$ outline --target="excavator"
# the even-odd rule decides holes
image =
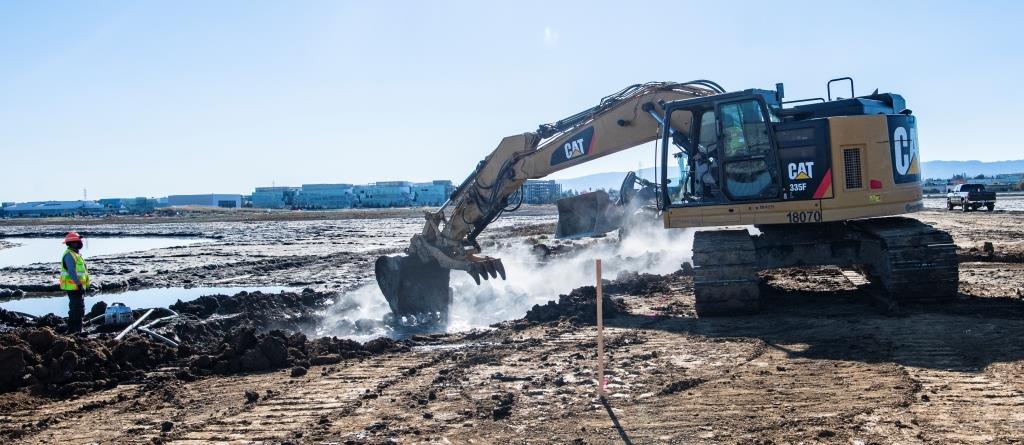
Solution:
[[[728,92],[711,80],[635,84],[602,99],[595,106],[531,132],[506,137],[453,192],[449,200],[438,210],[426,213],[423,231],[413,236],[403,255],[379,257],[375,264],[376,281],[395,315],[445,313],[452,301],[449,270],[467,271],[478,284],[490,278],[507,278],[502,260],[485,255],[476,239],[485,228],[504,213],[518,209],[524,182],[652,141],[657,141],[660,180],[647,184],[665,228],[707,228],[694,233],[693,252],[695,310],[699,317],[754,313],[762,308],[758,270],[830,264],[857,274],[891,304],[908,301],[940,301],[955,297],[959,286],[958,263],[951,236],[915,219],[900,216],[923,208],[916,119],[900,94],[878,92],[856,97],[852,77],[829,80],[826,98],[785,101],[783,83],[772,90],[756,89]],[[623,220],[621,215],[610,218],[616,207],[603,192],[582,195],[560,204],[559,236],[590,235],[614,230]],[[849,83],[849,98],[833,97],[833,86]]]

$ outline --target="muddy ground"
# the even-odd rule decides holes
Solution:
[[[373,262],[380,254],[397,252],[407,246],[409,238],[423,228],[423,209],[383,209],[324,212],[316,220],[317,212],[267,212],[217,213],[195,217],[101,219],[97,218],[68,220],[0,220],[0,246],[3,238],[42,237],[62,238],[68,230],[77,230],[83,237],[169,236],[210,238],[215,242],[147,251],[87,258],[95,287],[107,292],[133,288],[175,286],[251,286],[274,285],[338,290],[351,288],[372,276]],[[552,206],[533,206],[496,222],[480,240],[496,239],[538,233],[552,233],[556,217]],[[58,292],[59,265],[55,262],[0,269],[0,288],[30,292]],[[59,243],[54,248],[58,258],[61,252]]]
[[[692,278],[681,272],[663,276],[623,276],[605,288],[619,310],[606,320],[608,402],[595,401],[595,335],[589,289],[579,289],[550,304],[490,330],[411,337],[393,352],[354,355],[311,366],[298,376],[287,366],[272,371],[194,372],[194,365],[173,360],[108,389],[95,389],[76,396],[41,395],[24,388],[0,394],[0,426],[11,443],[750,443],[1024,443],[1024,224],[1024,213],[965,213],[928,210],[915,216],[952,233],[962,255],[960,298],[948,304],[900,307],[895,313],[883,310],[835,268],[788,269],[763,273],[768,306],[760,315],[726,318],[696,318],[693,313]],[[418,230],[416,218],[399,219],[379,228],[328,221],[194,224],[191,229],[220,240],[176,254],[161,251],[130,259],[129,272],[109,275],[150,280],[190,279],[203,283],[233,278],[249,284],[255,275],[266,284],[312,283],[318,293],[369,278],[362,269],[374,254],[399,247],[406,230]],[[523,217],[493,231],[499,239],[533,235],[551,226],[551,214]],[[3,278],[8,283],[32,283],[34,270],[17,269]],[[155,258],[167,260],[161,275],[138,271]],[[40,231],[39,227],[3,227],[4,234]],[[106,267],[126,259],[98,259]],[[144,230],[112,226],[103,230]]]

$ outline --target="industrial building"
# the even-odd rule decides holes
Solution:
[[[356,196],[353,190],[353,184],[303,184],[295,197],[295,207],[302,209],[341,209],[353,207],[356,201]]]
[[[407,181],[382,181],[367,185],[359,185],[354,187],[354,192],[358,200],[359,207],[377,208],[386,207],[404,207],[412,205],[415,197],[412,188],[412,184]]]
[[[240,194],[200,194],[196,195],[171,195],[166,198],[169,206],[202,206],[228,208],[240,208],[242,203],[242,199]]]
[[[297,187],[276,186],[274,187],[256,187],[252,197],[252,205],[255,208],[272,209],[279,209],[292,208],[295,203],[295,197],[299,190]]]
[[[17,203],[3,207],[3,217],[52,217],[75,216],[99,216],[107,214],[108,210],[98,203],[91,201],[47,201],[43,202],[35,202]]]
[[[105,198],[98,201],[99,204],[107,209],[110,213],[125,214],[145,214],[153,212],[157,205],[157,200],[152,198],[138,197],[134,198]]]
[[[559,199],[561,195],[561,185],[554,180],[527,180],[522,188],[524,193],[523,202],[529,204],[541,204],[552,203]]]
[[[418,183],[413,185],[414,204],[418,206],[441,206],[450,196],[454,190],[454,186],[451,180],[435,180],[428,183]]]
[[[451,180],[435,180],[430,182],[414,183],[407,181],[381,181],[364,185],[356,185],[343,183],[331,184],[304,184],[300,187],[279,186],[269,187],[256,187],[251,197],[251,206],[255,208],[276,209],[292,208],[314,210],[326,209],[404,207],[413,206],[438,206],[443,204],[453,192],[455,188]]]

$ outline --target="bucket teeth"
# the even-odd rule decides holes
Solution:
[[[483,265],[488,275],[492,278],[496,278],[497,274],[496,269],[494,264],[494,260],[490,258],[483,262]]]
[[[483,280],[489,280],[489,276],[485,262],[483,263],[477,263],[476,262],[475,267],[478,272]]]
[[[468,272],[472,277],[477,285],[481,285],[480,275],[478,271],[476,269],[475,265],[471,266],[470,270]]]
[[[501,276],[502,280],[506,280],[506,274],[505,269],[501,260],[502,259],[495,259],[493,263],[496,270],[499,275]]]

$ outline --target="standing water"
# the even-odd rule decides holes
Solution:
[[[179,288],[151,288],[115,293],[106,293],[85,296],[85,307],[87,312],[92,305],[101,300],[109,304],[115,302],[121,302],[132,308],[142,308],[167,307],[179,300],[190,301],[205,295],[214,295],[218,294],[233,295],[243,291],[252,292],[275,293],[295,289],[286,287],[209,287]],[[63,316],[68,313],[68,298],[62,295],[50,297],[33,297],[16,300],[12,300],[0,303],[2,309],[40,316],[51,313]]]
[[[89,257],[143,251],[154,249],[184,246],[208,242],[213,240],[197,238],[156,237],[86,237],[84,241],[84,246],[81,252],[88,262]],[[23,266],[35,263],[48,262],[58,264],[65,248],[62,238],[3,238],[3,240],[16,244],[14,248],[0,249],[0,268],[16,266]]]

